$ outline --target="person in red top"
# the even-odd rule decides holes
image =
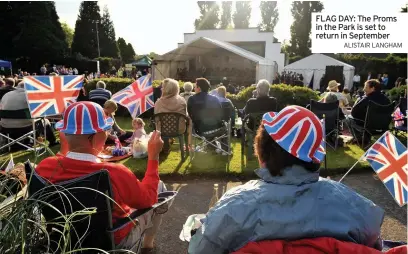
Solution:
[[[148,160],[147,167],[143,181],[138,180],[130,170],[122,164],[118,164],[101,162],[97,156],[103,148],[109,132],[113,123],[113,119],[104,117],[102,106],[92,102],[84,101],[74,103],[67,107],[64,113],[63,120],[56,124],[56,129],[64,133],[68,148],[68,152],[64,155],[60,154],[56,156],[47,158],[41,161],[35,169],[38,174],[52,183],[56,183],[80,177],[102,169],[108,170],[112,186],[113,198],[117,204],[113,209],[113,222],[130,214],[136,209],[141,209],[150,207],[158,201],[158,193],[166,190],[164,184],[159,180],[158,167],[159,154],[163,146],[160,132],[154,131],[148,143]],[[142,251],[149,254],[153,249],[155,235],[161,222],[161,216],[152,212],[152,216],[148,215],[141,218],[135,227],[133,223],[129,223],[124,227],[113,233],[116,246],[121,249],[133,250],[135,244],[145,232]]]

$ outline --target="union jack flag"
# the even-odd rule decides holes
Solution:
[[[395,125],[395,127],[403,126],[404,124],[404,116],[401,111],[399,107],[398,107],[393,114]]]
[[[68,76],[30,76],[24,77],[24,84],[29,108],[32,118],[62,114],[67,106],[75,102],[83,85],[84,76],[70,75]]]
[[[154,107],[153,90],[152,82],[150,73],[149,75],[143,76],[127,87],[118,92],[113,95],[111,99],[121,105],[127,108],[133,118],[135,118],[150,108]]]
[[[277,113],[271,112],[264,115],[263,122],[264,127],[274,140],[283,148],[294,156],[302,160],[309,162],[313,161],[316,162],[321,162],[324,158],[325,155],[323,126],[321,121],[310,111],[298,106],[289,106]],[[303,119],[300,122],[299,119]]]
[[[408,194],[407,190],[408,170],[407,158],[408,154],[407,148],[396,138],[388,130],[382,137],[375,142],[373,146],[369,148],[365,154],[365,158],[370,164],[390,193],[401,207],[402,206],[407,203]]]

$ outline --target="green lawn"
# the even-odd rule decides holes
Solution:
[[[227,157],[216,154],[214,152],[204,153],[196,153],[194,160],[190,161],[190,157],[182,163],[180,156],[179,146],[177,142],[174,143],[168,156],[160,158],[160,173],[164,175],[167,174],[203,174],[207,175],[224,174],[243,174],[250,173],[259,166],[256,157],[248,160],[246,157],[242,158],[241,153],[241,147],[240,140],[234,138],[232,141],[233,154],[229,163]],[[335,151],[329,147],[327,153],[327,168],[331,170],[336,169],[347,169],[353,165],[363,153],[362,149],[355,145],[347,145],[347,147],[340,147]],[[138,159],[130,158],[119,162],[125,165],[138,175],[143,175],[146,168],[146,159]],[[22,151],[13,153],[14,162],[23,162],[28,159],[37,164],[44,156],[38,158],[34,158],[33,153]],[[117,117],[118,124],[124,129],[131,130],[131,120],[128,118]],[[0,156],[0,165],[9,158],[8,154]],[[59,150],[59,146],[51,149],[55,154]],[[368,165],[364,163],[359,163],[356,168]],[[147,130],[149,133],[149,126]]]

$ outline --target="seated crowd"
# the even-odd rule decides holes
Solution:
[[[257,83],[254,95],[238,113],[241,118],[253,113],[262,113],[262,121],[256,132],[254,146],[260,169],[255,170],[258,179],[228,190],[201,221],[201,225],[191,239],[187,253],[233,253],[237,254],[256,253],[381,253],[383,246],[380,229],[384,219],[384,210],[368,199],[358,194],[348,187],[338,182],[319,177],[320,164],[324,159],[326,151],[322,144],[325,134],[319,118],[308,109],[298,106],[287,106],[277,113],[277,99],[269,96],[270,84],[267,80],[261,80]],[[159,177],[159,153],[170,151],[170,139],[161,136],[161,126],[159,122],[148,141],[147,168],[142,182],[125,165],[103,162],[97,156],[105,145],[117,139],[130,144],[134,138],[145,134],[143,120],[137,118],[132,121],[133,132],[125,131],[117,125],[114,115],[118,108],[117,104],[111,100],[111,94],[103,83],[98,83],[97,88],[89,93],[90,99],[103,98],[103,106],[91,101],[76,102],[68,106],[63,115],[63,119],[54,126],[66,139],[67,151],[42,160],[35,169],[40,176],[55,184],[105,169],[109,172],[115,203],[112,216],[113,221],[126,217],[136,209],[149,208],[158,201],[158,193],[166,191],[166,187]],[[155,104],[154,113],[177,113],[186,117],[189,121],[180,120],[177,124],[181,132],[206,136],[223,129],[225,121],[235,122],[235,108],[231,101],[226,98],[227,88],[221,85],[212,93],[210,82],[204,78],[197,78],[195,84],[184,83],[184,93],[179,94],[179,85],[176,80],[168,78],[161,83],[161,96]],[[329,103],[337,100],[345,115],[346,121],[351,128],[363,119],[369,100],[384,105],[391,103],[382,93],[378,81],[369,79],[364,86],[365,95],[349,109],[350,102],[344,94],[339,93],[337,81],[329,81],[328,90],[321,102]],[[157,211],[160,207],[145,216],[136,225],[129,224],[114,233],[114,241],[118,249],[135,250],[135,242],[143,238],[143,253],[153,253],[154,240],[162,220],[162,215]],[[1,101],[1,110],[15,109],[27,104],[23,88],[19,85],[4,95]],[[0,125],[5,128],[17,128],[1,118]],[[299,129],[297,136],[287,134],[295,128]],[[53,145],[56,137],[46,137]],[[8,86],[14,87],[10,80],[5,80]],[[224,137],[221,141],[222,147],[227,143]],[[76,120],[80,118],[84,118],[80,123]],[[84,121],[92,124],[83,125]],[[407,250],[400,248],[401,253]],[[49,122],[44,124],[50,128]],[[52,128],[48,133],[53,134]]]

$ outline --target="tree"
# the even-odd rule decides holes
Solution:
[[[126,42],[123,38],[119,37],[117,43],[117,44],[122,61],[126,63],[126,62],[133,61],[136,54],[131,43],[126,43]]]
[[[225,29],[229,28],[231,24],[232,3],[232,2],[233,1],[223,1],[222,4],[222,11],[220,28]]]
[[[273,32],[276,25],[279,19],[279,13],[277,7],[277,1],[261,1],[260,6],[262,21],[259,25],[259,27],[262,31]]]
[[[405,7],[401,7],[401,11],[399,12],[403,13],[407,13],[408,11],[408,3]]]
[[[69,49],[70,48],[71,48],[72,43],[74,34],[74,30],[70,27],[69,26],[66,22],[62,22],[64,23],[61,23],[62,29],[65,35],[66,41]]]
[[[219,6],[216,1],[198,1],[197,3],[199,7],[200,11],[200,18],[196,19],[194,24],[196,30],[215,29],[216,29],[219,22]]]
[[[312,1],[293,1],[291,12],[294,20],[290,28],[291,35],[290,48],[289,47],[290,56],[299,56],[304,57],[310,55],[311,51],[310,52],[311,42],[310,38],[311,26],[311,12],[321,12],[324,8],[322,2]]]
[[[103,10],[103,14],[101,19],[100,34],[100,46],[101,56],[117,58],[119,55],[119,50],[117,46],[116,40],[116,36],[114,26],[112,20],[110,19],[110,15],[107,6],[105,6]]]
[[[96,26],[101,23],[100,9],[97,1],[83,1],[80,5],[79,14],[76,22],[74,36],[72,44],[72,53],[80,53],[81,55],[92,59],[98,57],[98,50],[97,33]]]
[[[247,28],[249,27],[250,18],[251,14],[251,10],[252,10],[250,1],[237,1],[236,4],[235,12],[233,15],[233,19],[234,27],[238,29]]]
[[[14,2],[1,2],[0,7],[0,21],[3,24],[0,29],[1,38],[0,47],[0,56],[10,58],[23,58],[28,60],[32,66],[39,65],[51,60],[64,57],[68,50],[65,35],[61,26],[55,7],[55,3],[50,1]]]
[[[158,57],[160,55],[154,52],[150,52],[148,56],[149,58],[154,59]]]

